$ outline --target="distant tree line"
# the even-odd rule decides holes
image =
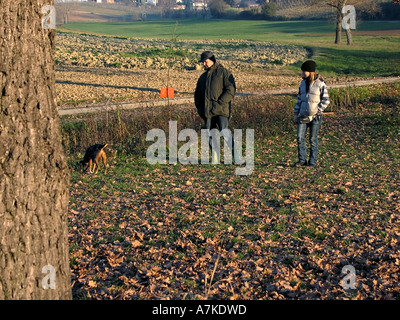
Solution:
[[[249,1],[225,0],[211,0],[208,5],[211,16],[215,18],[228,18],[251,19],[273,19],[276,15],[278,7],[276,3],[264,0],[260,0],[255,2],[253,6],[249,6]]]
[[[286,20],[290,18],[280,15],[279,10],[284,8],[309,6],[311,8],[317,3],[326,6],[329,11],[327,4],[332,0],[202,0],[205,5],[204,7],[197,7],[193,6],[193,0],[183,0],[181,4],[185,6],[184,9],[176,9],[176,0],[157,0],[157,6],[146,4],[146,0],[115,0],[115,5],[119,7],[124,7],[128,8],[126,19],[137,20],[167,18],[175,19],[203,17],[203,18],[210,17],[220,19],[272,20]],[[385,20],[397,20],[400,15],[400,0],[393,0],[384,2],[380,2],[360,0],[348,0],[347,3],[355,5],[357,12],[357,18],[364,20],[378,19]],[[77,3],[66,3],[62,0],[55,0],[57,7],[57,18],[60,23],[68,23],[68,15],[72,8]],[[296,17],[291,19],[307,19],[307,15],[303,17]],[[312,19],[320,19],[313,15]],[[326,19],[326,15],[319,18]]]
[[[331,1],[327,0],[257,0],[256,3],[259,6],[248,6],[249,2],[245,0],[210,0],[209,5],[209,10],[212,17],[217,18],[259,19],[272,20],[287,20],[287,17],[279,15],[279,9],[298,6],[309,6],[311,11],[314,5],[318,3],[322,5],[328,6]],[[400,0],[393,0],[384,2],[380,2],[359,0],[350,0],[345,3],[354,5],[357,10],[357,19],[368,20],[378,19],[383,20],[397,20],[400,15]],[[321,16],[320,19],[325,19],[327,16]],[[313,19],[319,19],[314,16]],[[337,0],[332,2],[338,2]]]
[[[378,5],[380,9],[373,18],[377,19],[386,20],[398,20],[400,16],[400,0],[393,0],[393,3],[387,2],[379,3]],[[363,16],[360,17],[366,20],[371,18],[367,15]]]

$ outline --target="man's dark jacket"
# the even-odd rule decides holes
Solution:
[[[194,96],[195,104],[198,113],[204,120],[209,119],[214,116],[220,116],[231,117],[231,103],[236,91],[236,87],[234,78],[231,73],[220,64],[217,61],[213,66],[201,75],[198,80]]]

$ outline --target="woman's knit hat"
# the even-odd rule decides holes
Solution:
[[[316,66],[317,66],[315,62],[311,60],[308,60],[306,61],[302,64],[301,69],[302,71],[315,72],[316,68]]]

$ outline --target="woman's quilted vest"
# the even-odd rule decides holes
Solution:
[[[324,83],[320,79],[316,79],[311,85],[307,94],[306,89],[306,81],[304,80],[301,82],[300,87],[301,105],[299,114],[301,119],[302,118],[316,115],[318,111],[318,105],[321,101],[321,87]]]

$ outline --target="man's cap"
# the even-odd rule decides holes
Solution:
[[[206,60],[211,58],[215,56],[214,55],[213,52],[209,51],[204,51],[201,55],[199,62],[203,62],[206,61]]]
[[[315,72],[317,66],[315,62],[311,60],[308,60],[306,61],[302,64],[301,69],[302,71]]]

